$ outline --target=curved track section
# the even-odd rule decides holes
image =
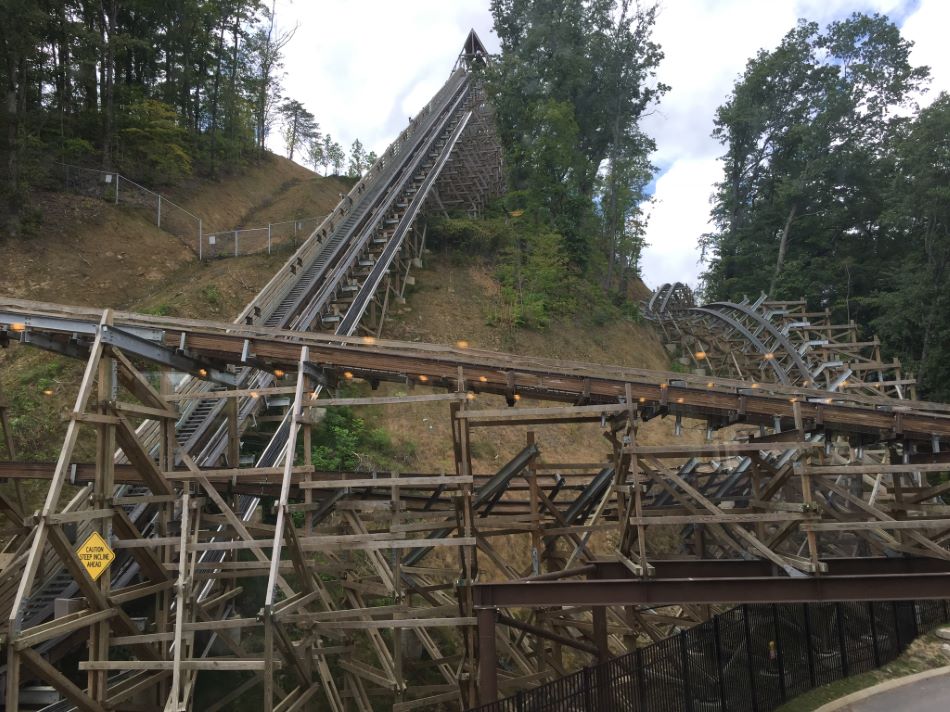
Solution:
[[[835,325],[829,312],[810,312],[804,301],[772,301],[763,294],[756,301],[715,302],[696,307],[691,290],[682,283],[661,285],[644,304],[644,314],[662,333],[670,351],[677,354],[682,365],[691,367],[697,373],[756,382],[772,382],[795,386],[813,387],[832,392],[848,392],[902,399],[914,397],[914,380],[903,375],[899,361],[886,362],[882,359],[879,339],[862,340],[855,322]]]

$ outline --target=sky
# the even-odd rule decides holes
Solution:
[[[642,266],[643,278],[650,288],[675,280],[695,285],[702,270],[696,240],[709,229],[710,197],[720,176],[723,147],[710,137],[715,110],[726,98],[749,58],[762,48],[772,49],[801,17],[824,24],[857,11],[886,13],[915,44],[910,61],[932,67],[930,91],[919,99],[923,106],[942,90],[950,91],[950,55],[945,46],[946,27],[950,27],[950,0],[663,0],[653,34],[666,54],[658,69],[658,79],[672,87],[644,123],[644,130],[656,140],[657,151],[652,160],[658,168]],[[355,138],[379,154],[408,121],[442,85],[452,69],[469,29],[474,28],[490,52],[498,51],[487,0],[361,0],[278,0],[276,17],[279,28],[298,27],[285,52],[284,94],[305,104],[326,132],[347,149]],[[270,142],[272,150],[282,150],[276,131]]]

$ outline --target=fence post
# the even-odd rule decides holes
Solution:
[[[161,194],[158,194],[157,199],[157,206],[158,204],[157,212],[157,225],[160,229],[161,225],[161,214],[162,198]]]
[[[780,688],[781,698],[783,702],[787,700],[787,696],[782,646],[779,633],[779,623],[778,608],[777,604],[772,604],[774,637],[776,648],[776,660],[778,667],[778,673]]]
[[[642,655],[642,649],[638,647],[636,650],[636,654],[635,658],[638,677],[637,682],[638,702],[636,710],[646,710],[646,696],[644,670]]]
[[[741,611],[743,621],[747,658],[747,667],[749,678],[752,706],[752,712],[758,712],[757,695],[756,691],[754,663],[752,652],[752,642],[748,614],[748,605],[742,604]]]
[[[593,704],[592,692],[591,667],[584,667],[582,671],[583,675],[583,685],[585,706],[584,709],[592,712],[596,709]]]
[[[199,260],[203,260],[203,236],[202,221],[199,217],[198,222],[198,252]]]
[[[239,245],[238,240],[239,242],[238,230],[234,230],[234,255],[236,258],[239,254]]]
[[[842,677],[849,677],[849,667],[847,657],[847,651],[840,603],[834,603],[838,638],[841,660]]]
[[[114,173],[115,177],[115,204],[118,205],[119,201],[119,191],[120,177],[118,173]]]
[[[878,645],[877,627],[876,623],[875,608],[873,601],[867,603],[868,608],[870,628],[872,637],[872,645],[874,664],[875,668],[880,667],[881,663]]]
[[[804,623],[806,638],[806,646],[808,661],[810,688],[816,687],[816,681],[814,653],[814,638],[813,638],[809,603],[803,603],[804,619]]]
[[[721,644],[720,624],[719,615],[713,616],[713,623],[715,654],[716,665],[720,702],[720,710],[727,710],[726,701]]]
[[[897,602],[892,600],[891,604],[894,622],[894,626],[896,643],[896,648],[899,654],[903,649],[901,638],[900,622],[898,614]]]
[[[268,241],[267,246],[268,255],[272,254],[271,253],[272,229],[272,225],[270,222],[268,225]]]
[[[683,675],[684,707],[687,712],[691,712],[693,708],[693,702],[690,683],[689,668],[688,652],[686,644],[686,631],[679,634]]]

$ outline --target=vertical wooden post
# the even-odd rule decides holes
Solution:
[[[3,440],[8,453],[8,457],[12,461],[16,460],[15,449],[12,430],[8,418],[7,407],[2,400],[2,394],[0,394],[0,427],[3,431]],[[14,479],[13,484],[14,492],[17,499],[17,505],[21,513],[26,513],[26,508],[21,486],[19,479]]]
[[[537,575],[541,573],[541,564],[540,559],[542,550],[542,542],[539,503],[539,496],[536,461],[533,457],[528,466],[528,477],[530,496],[531,526],[531,556],[532,574]],[[526,443],[529,447],[535,443],[535,434],[532,430],[526,433]]]
[[[97,455],[95,483],[93,494],[93,507],[97,509],[107,509],[113,495],[115,478],[114,457],[116,446],[115,424],[111,423],[97,424]],[[98,364],[97,409],[101,416],[111,415],[117,396],[117,362],[110,356],[103,355]],[[108,661],[109,655],[110,621],[104,621],[93,626],[90,638],[89,660]],[[107,670],[89,672],[89,683],[90,697],[103,704],[107,698]],[[95,583],[103,594],[108,595],[111,588],[111,575],[107,570]],[[101,535],[106,542],[111,541],[112,525],[111,518],[101,519]],[[111,314],[104,322],[103,329],[112,323]]]
[[[641,567],[641,576],[649,576],[649,571],[645,542],[645,527],[642,523],[643,519],[643,508],[640,475],[639,459],[636,452],[630,452],[629,462],[630,485],[633,501],[633,511],[638,521],[636,528],[638,544],[638,562]],[[636,447],[636,432],[637,410],[633,404],[632,385],[628,382],[625,386],[625,398],[628,408],[629,423],[628,427],[629,439],[627,446],[631,450]],[[626,513],[622,529],[626,533],[630,530],[628,516]],[[629,506],[623,511],[628,512]]]
[[[600,663],[606,662],[609,658],[607,618],[607,609],[603,606],[594,606],[592,609],[593,623],[593,637],[595,646],[597,650],[597,661]]]

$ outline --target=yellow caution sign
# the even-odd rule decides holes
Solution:
[[[115,554],[101,535],[94,530],[77,550],[77,556],[91,578],[95,581],[107,570],[115,558]]]

